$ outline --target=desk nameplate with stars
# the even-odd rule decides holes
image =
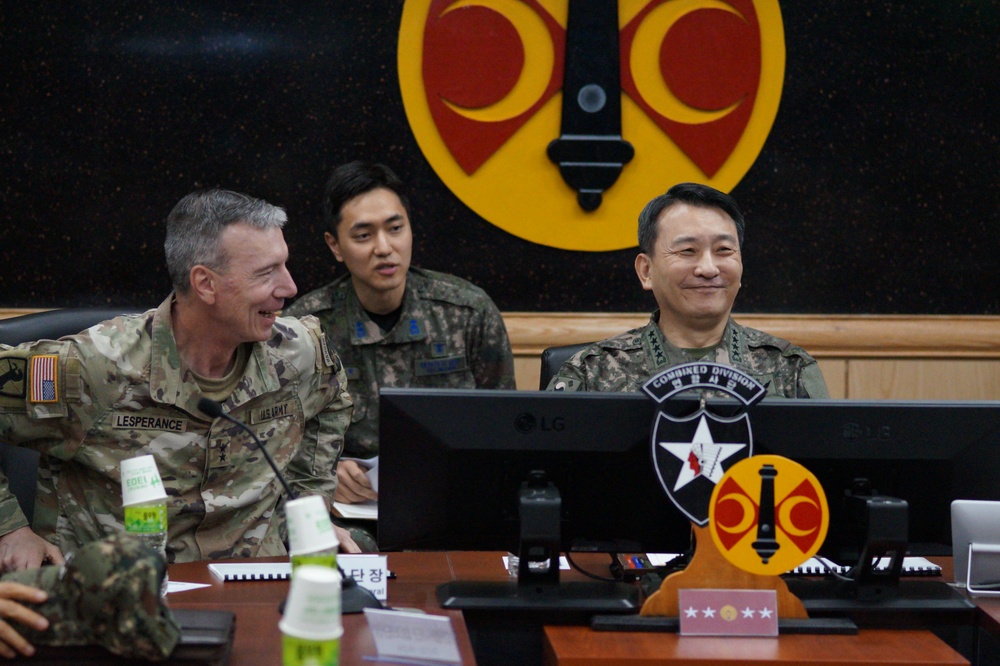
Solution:
[[[753,636],[774,637],[778,635],[777,595],[775,590],[733,589],[682,589],[678,591],[679,607],[680,634],[687,636]]]

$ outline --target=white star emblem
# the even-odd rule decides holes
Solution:
[[[770,618],[772,613],[772,609],[764,608],[759,611],[761,618]]]
[[[659,445],[684,463],[673,488],[675,492],[700,476],[707,478],[714,484],[718,483],[724,473],[721,463],[745,447],[744,443],[714,443],[706,418],[702,414],[691,442],[660,442]]]
[[[686,612],[686,617],[696,617],[698,612],[696,608],[691,607],[687,609],[686,608],[685,614]]]
[[[703,612],[703,616],[706,617],[714,617],[715,615],[715,610],[711,608],[706,608]]]
[[[744,619],[745,618],[753,618],[755,613],[756,612],[748,607],[742,611]]]

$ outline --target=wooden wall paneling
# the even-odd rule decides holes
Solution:
[[[847,398],[847,372],[848,362],[842,359],[838,359],[820,358],[818,363],[823,373],[831,398],[835,398],[840,399]]]
[[[518,390],[538,390],[540,377],[540,354],[522,353],[515,352],[515,356],[514,360],[516,385]]]
[[[1000,400],[1000,359],[958,359],[854,359],[847,362],[848,368],[847,397],[854,399],[931,399],[954,400]]]
[[[808,350],[820,363],[832,397],[866,399],[1000,399],[997,387],[1000,357],[1000,316],[948,316],[894,315],[890,316],[800,315],[738,315],[734,318],[741,323],[790,340]],[[538,381],[539,355],[547,347],[602,339],[645,324],[649,315],[640,313],[534,313],[512,312],[503,314],[514,350],[518,389],[535,389]],[[935,385],[936,376],[944,379]]]
[[[517,387],[520,390],[537,390],[540,374],[540,354],[526,353],[515,351],[515,371]],[[819,359],[819,363],[832,398],[847,398],[847,361],[842,359]]]
[[[886,315],[816,315],[736,314],[737,322],[786,338],[806,349],[819,361],[832,397],[858,399],[981,399],[1000,400],[1000,316]],[[600,340],[647,323],[647,313],[565,313],[508,312],[503,315],[514,353],[517,389],[537,390],[541,353],[546,347]],[[0,309],[0,318],[30,313],[38,309]]]
[[[895,358],[1000,358],[1000,316],[876,315],[813,315],[733,314],[738,322],[789,340],[805,348],[816,358],[890,357]],[[604,314],[586,313],[542,313],[508,312],[503,315],[512,343],[523,353],[540,353],[545,347],[599,340],[645,324],[649,314],[619,313]]]

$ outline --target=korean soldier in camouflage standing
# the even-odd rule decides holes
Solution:
[[[699,360],[735,366],[768,387],[768,394],[792,398],[826,398],[829,392],[817,363],[807,352],[785,340],[739,325],[731,319],[732,306],[741,285],[744,219],[739,207],[729,195],[702,184],[682,183],[650,201],[639,216],[639,254],[634,263],[642,288],[652,292],[658,306],[647,325],[585,347],[565,362],[549,384],[548,389],[594,391],[639,391],[647,379],[671,366]]]
[[[345,457],[370,458],[378,454],[378,392],[380,387],[419,387],[509,389],[515,388],[512,352],[503,321],[494,303],[483,290],[456,276],[411,267],[412,233],[408,200],[398,177],[385,165],[354,162],[335,168],[326,186],[324,198],[325,241],[337,261],[344,264],[349,273],[302,297],[285,312],[289,315],[316,314],[346,366],[350,394],[355,402],[352,422],[346,434]],[[362,470],[353,460],[339,461],[337,501],[352,503],[377,498]]]
[[[282,487],[246,434],[222,419],[212,420],[197,409],[202,395],[221,402],[227,413],[251,425],[297,492],[322,495],[331,507],[337,481],[333,470],[352,411],[343,368],[314,318],[277,318],[276,313],[297,290],[286,268],[287,248],[281,232],[287,218],[282,209],[238,193],[208,189],[184,197],[168,216],[165,249],[174,292],[157,308],[140,315],[120,317],[61,340],[0,347],[0,358],[22,372],[0,386],[0,436],[4,441],[40,450],[46,463],[32,530],[2,478],[0,484],[0,565],[5,571],[37,567],[45,560],[60,564],[65,553],[123,529],[119,465],[124,459],[151,453],[155,458],[168,495],[168,559],[177,561],[284,554]],[[346,550],[358,550],[345,531],[339,535]]]

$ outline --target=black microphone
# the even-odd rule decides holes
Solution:
[[[297,495],[291,488],[273,460],[256,435],[246,424],[228,415],[217,401],[202,396],[198,402],[197,406],[203,413],[213,418],[222,418],[237,425],[250,434],[256,446],[263,454],[270,466],[281,483],[290,499],[297,499]],[[347,575],[339,565],[337,566],[342,576],[342,613],[346,614],[362,612],[363,608],[386,608],[368,589],[359,585],[354,578]],[[283,612],[285,602],[283,600],[279,606],[279,612]]]
[[[228,415],[222,408],[221,403],[202,396],[199,400],[197,405],[200,410],[207,415],[213,418],[222,418],[240,427],[250,434],[257,448],[262,453],[278,479],[281,483],[289,499],[296,499],[298,496],[291,488],[268,452],[254,432],[244,423]]]
[[[337,564],[341,577],[341,613],[359,613],[365,608],[386,608],[369,590],[360,586],[356,580],[345,573]],[[199,398],[197,408],[214,419],[222,418],[241,427],[249,433],[258,449],[263,454],[275,475],[284,487],[289,499],[297,499],[298,495],[291,488],[285,480],[285,475],[278,471],[278,466],[274,464],[274,459],[247,424],[237,420],[222,410],[222,405],[209,398]],[[285,601],[278,605],[279,612],[284,612]]]

